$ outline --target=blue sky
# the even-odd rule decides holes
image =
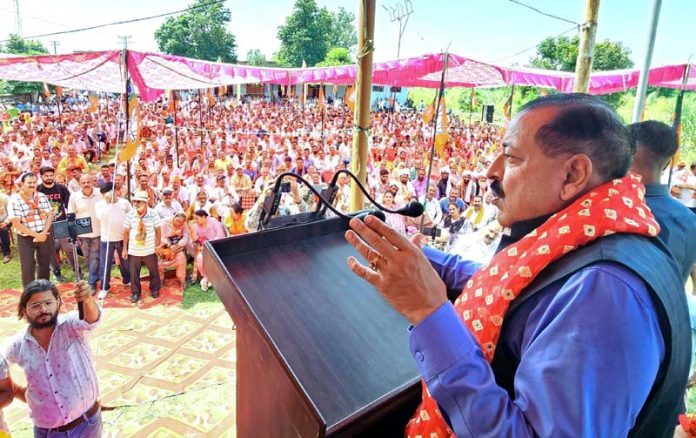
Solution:
[[[572,28],[571,24],[544,16],[507,0],[413,0],[414,12],[408,24],[402,43],[401,56],[406,57],[444,50],[450,43],[450,52],[482,61],[494,61],[500,65],[526,64],[534,49],[515,56],[511,55],[534,46],[545,37],[557,35]],[[173,11],[187,7],[192,0],[122,0],[118,1],[54,0],[20,0],[23,36],[29,36]],[[237,37],[239,59],[244,59],[248,50],[258,48],[268,56],[278,50],[277,28],[292,10],[293,0],[227,0],[226,5],[232,12],[231,30]],[[653,0],[603,0],[600,7],[597,38],[622,41],[631,51],[634,62],[639,66],[644,56],[649,21]],[[652,66],[685,62],[696,50],[696,34],[693,29],[696,12],[696,0],[664,0],[662,8]],[[157,51],[153,34],[164,18],[72,34],[41,38],[46,47],[51,40],[59,41],[58,52],[111,49],[120,47],[117,35],[132,35],[133,50]],[[397,49],[397,25],[391,22],[382,5],[394,5],[396,0],[378,1],[375,33],[375,60],[395,60]],[[585,0],[522,0],[538,9],[577,22],[583,21]],[[0,0],[0,29],[15,30],[14,1]],[[358,0],[318,0],[319,4],[333,10],[341,6],[357,15]],[[573,30],[566,35],[575,35],[577,31]]]

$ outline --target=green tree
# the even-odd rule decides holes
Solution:
[[[335,47],[330,50],[327,54],[325,59],[321,62],[315,66],[322,67],[353,64],[354,62],[350,53],[348,49],[340,47]]]
[[[537,47],[537,54],[529,61],[532,66],[543,69],[571,72],[575,71],[578,52],[579,40],[578,36],[571,38],[563,36],[555,39],[551,37],[544,39]],[[630,57],[630,49],[624,47],[622,43],[605,40],[595,44],[593,64],[593,71],[601,71],[631,68],[634,64]]]
[[[314,0],[297,0],[290,16],[286,17],[286,22],[278,28],[278,39],[282,42],[277,56],[278,62],[283,66],[300,67],[305,60],[308,66],[313,66],[324,59],[330,47],[327,36],[332,28],[333,18],[326,8],[319,8]]]
[[[211,61],[236,62],[237,58],[235,36],[226,29],[231,17],[231,11],[220,2],[212,3],[208,0],[196,0],[194,4],[190,5],[191,10],[176,17],[169,17],[155,32],[155,37],[160,51],[169,54]]]
[[[342,7],[339,7],[338,11],[331,14],[332,16],[331,32],[327,35],[328,39],[328,44],[330,48],[346,48],[349,50],[353,50],[357,44],[357,36],[355,22],[355,16],[351,13],[347,11]]]
[[[15,34],[9,34],[9,40],[4,48],[6,53],[17,55],[30,56],[34,55],[47,54],[48,50],[37,40],[26,40]],[[0,81],[0,93],[4,94],[19,95],[31,94],[35,95],[41,92],[44,84],[35,82],[5,81]]]
[[[258,66],[264,66],[268,64],[265,56],[260,49],[252,49],[247,52],[246,59],[247,65]]]
[[[551,37],[544,39],[537,47],[537,54],[530,59],[531,66],[542,69],[571,72],[575,71],[580,40],[578,35],[571,38],[563,36],[555,39]],[[630,57],[631,51],[620,42],[605,40],[596,43],[594,49],[592,71],[604,71],[631,68],[634,64]],[[621,102],[625,93],[616,93],[602,98],[616,109]],[[526,93],[530,95],[534,93]]]

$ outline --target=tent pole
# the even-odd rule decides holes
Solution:
[[[357,95],[354,116],[354,127],[351,166],[351,171],[357,176],[361,183],[367,183],[367,144],[370,121],[370,106],[372,82],[372,65],[374,45],[375,10],[376,0],[364,0],[359,2],[358,33],[358,74],[356,80]],[[359,190],[354,181],[351,181],[350,210],[356,211],[364,208],[364,194]]]
[[[444,53],[443,67],[440,85],[436,97],[435,113],[434,113],[432,122],[433,126],[431,142],[431,146],[428,169],[426,177],[426,194],[431,183],[432,167],[434,157],[438,118],[440,111],[442,100],[445,90],[445,78],[448,67],[449,53]],[[422,214],[420,220],[419,229],[422,234],[423,231],[425,214]],[[424,201],[424,207],[427,207],[427,196]],[[443,125],[443,132],[447,132],[447,127]]]
[[[645,57],[639,78],[639,82],[636,94],[636,99],[634,104],[632,120],[633,123],[640,122],[644,108],[646,93],[649,77],[649,71],[654,47],[662,0],[654,0],[651,18],[650,33],[649,31]]]

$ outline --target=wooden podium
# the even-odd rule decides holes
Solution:
[[[307,224],[243,235],[206,243],[204,257],[209,278],[237,327],[237,432],[240,437],[402,436],[405,425],[420,400],[419,376],[408,350],[408,322],[393,310],[372,286],[353,274],[346,265],[347,256],[359,254],[343,239],[348,222],[340,217]]]

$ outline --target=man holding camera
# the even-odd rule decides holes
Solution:
[[[28,284],[20,297],[17,316],[28,321],[29,327],[13,337],[5,347],[4,355],[9,363],[15,363],[25,371],[27,386],[21,387],[15,384],[14,397],[27,402],[34,425],[34,437],[47,437],[51,436],[93,438],[101,436],[102,428],[98,384],[92,352],[85,336],[94,329],[101,320],[101,312],[90,292],[88,285],[84,281],[77,283],[74,293],[75,300],[83,306],[85,319],[79,319],[76,311],[59,314],[62,303],[61,297],[55,285],[43,278]]]
[[[47,197],[42,193],[36,191],[38,178],[36,174],[28,172],[20,177],[21,188],[19,192],[12,195],[9,206],[8,217],[17,233],[17,248],[20,259],[22,282],[24,287],[37,278],[48,279],[50,270],[50,262],[53,250],[53,239],[50,234],[53,217],[51,206]]]

